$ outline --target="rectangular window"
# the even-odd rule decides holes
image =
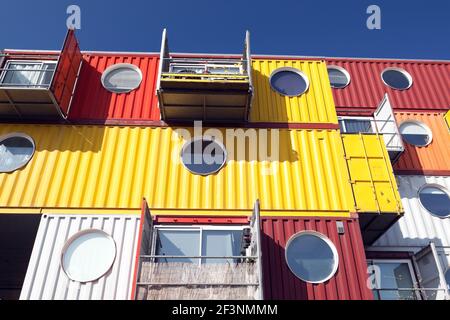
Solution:
[[[372,126],[373,120],[372,118],[366,117],[345,117],[339,119],[340,128],[343,133],[373,133],[375,132]]]
[[[236,263],[238,259],[228,258],[241,255],[241,248],[243,237],[243,231],[244,227],[221,227],[203,226],[181,227],[156,226],[156,246],[154,250],[156,256],[168,256],[168,258],[157,258],[155,262],[178,262],[201,263]]]
[[[6,63],[4,70],[1,75],[0,82],[2,86],[10,86],[38,88],[41,87],[49,87],[56,66],[56,61],[19,61],[13,60]]]
[[[367,263],[372,266],[375,273],[375,288],[373,288],[374,297],[378,300],[416,300],[420,299],[420,295],[416,287],[416,282],[411,261],[409,260],[372,260]]]

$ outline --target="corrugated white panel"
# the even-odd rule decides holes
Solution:
[[[140,220],[140,216],[82,215],[44,215],[41,220],[20,298],[22,300],[122,300],[129,299],[131,295]],[[101,278],[93,282],[81,283],[70,280],[63,270],[60,263],[62,250],[67,240],[75,234],[86,229],[98,229],[104,231],[112,237],[116,245],[116,258],[110,270]]]
[[[436,247],[450,247],[450,218],[443,219],[432,216],[429,212],[424,209],[420,203],[418,195],[418,191],[424,184],[434,184],[442,186],[450,191],[450,177],[430,176],[397,176],[398,186],[405,212],[404,216],[379,239],[375,242],[374,247],[379,246],[388,246],[392,247],[401,246],[408,246],[413,247],[426,245],[431,241],[435,242]]]

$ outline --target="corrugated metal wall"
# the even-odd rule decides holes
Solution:
[[[250,115],[250,122],[286,122],[309,123],[330,123],[337,124],[338,122],[328,77],[326,66],[323,61],[293,60],[266,60],[254,59],[252,63],[253,67],[254,98]],[[274,91],[271,87],[269,80],[272,72],[281,67],[292,67],[301,71],[308,77],[310,84],[309,90],[304,94],[298,97],[285,97]]]
[[[438,184],[450,190],[450,177],[428,176],[397,176],[398,184],[400,193],[405,211],[405,215],[379,239],[375,242],[374,246],[422,246],[427,245],[429,241],[433,240],[437,246],[445,246],[450,248],[450,218],[443,219],[432,216],[429,212],[424,209],[420,203],[418,196],[418,191],[424,184]]]
[[[354,210],[351,187],[348,183],[348,174],[339,131],[311,130],[279,130],[279,161],[259,161],[249,158],[248,145],[246,158],[238,160],[229,153],[229,161],[219,173],[205,177],[191,174],[179,160],[184,140],[169,128],[41,125],[2,125],[0,129],[0,135],[12,132],[22,132],[31,136],[35,141],[37,149],[31,161],[21,170],[8,174],[0,174],[0,207],[93,208],[141,208],[142,196],[146,198],[151,209],[204,209],[203,214],[208,214],[208,209],[252,210],[255,199],[260,198],[262,210],[299,210],[298,214],[348,215]],[[272,212],[278,216],[284,212]]]
[[[83,64],[78,81],[74,98],[69,115],[69,120],[76,122],[80,120],[95,122],[101,122],[107,120],[119,120],[160,121],[160,116],[156,94],[156,81],[158,72],[159,60],[158,56],[155,54],[140,55],[136,54],[117,55],[103,54],[85,54]],[[101,82],[102,73],[110,66],[119,63],[129,63],[135,65],[141,70],[143,78],[139,88],[128,93],[124,94],[117,94],[110,92],[104,88]]]
[[[377,212],[381,213],[386,212],[401,213],[403,210],[391,164],[385,145],[383,137],[379,135],[349,134],[343,134],[342,139],[352,186],[358,212]]]
[[[444,113],[401,113],[395,113],[398,125],[407,120],[414,120],[422,122],[430,128],[432,132],[432,141],[428,146],[422,147],[416,147],[405,142],[405,150],[397,162],[394,166],[394,170],[399,174],[407,174],[444,175],[450,175],[450,135],[443,117]]]
[[[349,72],[351,79],[350,85],[343,89],[333,89],[333,94],[336,107],[341,108],[371,108],[375,109],[381,101],[385,93],[388,93],[394,110],[406,109],[423,110],[447,110],[450,105],[450,90],[449,86],[450,80],[450,62],[407,61],[365,59],[357,59],[325,58],[328,65],[335,65],[343,67]],[[395,67],[404,69],[413,77],[413,85],[407,90],[394,90],[384,84],[381,78],[381,74],[384,69],[390,67]]]
[[[132,216],[88,216],[44,215],[41,221],[22,290],[20,300],[125,300],[130,298],[132,287],[132,278],[134,274],[135,262],[140,221],[140,215]],[[86,283],[81,283],[70,280],[62,269],[60,263],[62,249],[69,238],[80,231],[94,228],[102,230],[112,236],[116,244],[116,258],[110,271],[98,280]]]
[[[447,124],[447,126],[450,132],[450,110],[445,114],[444,118]]]
[[[372,293],[366,286],[367,273],[367,267],[364,249],[357,219],[343,219],[345,234],[341,235],[337,234],[336,220],[323,218],[304,218],[284,217],[276,218],[262,217],[262,236],[264,291],[264,299],[333,300],[364,299],[369,300],[373,299]],[[290,271],[285,259],[285,251],[286,243],[293,234],[304,230],[312,230],[320,232],[329,238],[336,247],[339,255],[339,267],[334,277],[322,284],[310,284],[299,279]]]

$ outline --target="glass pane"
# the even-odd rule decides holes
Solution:
[[[286,249],[287,263],[294,274],[304,281],[313,282],[321,282],[330,277],[334,271],[335,265],[337,262],[332,249],[326,241],[316,235],[310,234],[303,234],[298,236],[291,241]]]
[[[271,86],[278,92],[284,95],[291,96],[297,96],[305,92],[307,88],[307,83],[303,77],[299,73],[287,70],[281,71],[274,74],[270,79]]]
[[[194,140],[187,145],[187,147],[183,149],[182,160],[184,165],[192,172],[196,174],[205,175],[214,173],[218,171],[224,164],[226,160],[226,156],[225,152],[219,144],[213,141],[209,140]]]
[[[348,79],[345,73],[338,69],[332,68],[328,68],[328,73],[330,81],[331,86],[334,88],[344,88],[348,83]]]
[[[371,122],[370,120],[359,120],[361,119],[356,120],[350,119],[346,119],[345,122],[346,133],[373,133]]]
[[[426,187],[421,190],[419,195],[420,201],[425,208],[433,214],[442,217],[446,217],[450,215],[450,198],[448,194],[442,190],[436,187]]]
[[[422,125],[415,123],[411,122],[407,122],[400,125],[400,132],[404,140],[410,144],[417,146],[426,146],[430,141],[430,137],[428,132],[426,128]]]
[[[34,147],[31,141],[25,138],[21,137],[10,137],[0,142],[0,172],[10,172],[15,170],[21,167],[27,163],[31,158],[34,152]]]
[[[156,255],[179,256],[200,256],[200,230],[158,230],[158,239],[156,249]],[[156,262],[185,262],[198,263],[200,259],[188,258],[175,258],[171,259],[159,258]]]
[[[445,273],[445,278],[447,286],[447,288],[449,292],[450,295],[450,269],[448,269]]]
[[[141,76],[138,71],[131,67],[119,67],[121,68],[114,69],[110,71],[106,71],[107,73],[104,79],[104,84],[105,88],[113,92],[117,93],[121,93],[128,92],[135,89],[140,86],[141,80]]]
[[[50,71],[54,71],[56,67],[56,64],[54,63],[45,63],[43,67],[43,70],[46,70],[46,72],[42,72],[39,80],[38,83],[43,85],[46,86],[50,85],[51,79],[52,81],[53,72]]]
[[[35,71],[41,69],[41,63],[11,63],[7,65],[7,69],[11,69],[8,72],[7,70],[2,83],[12,85],[19,85],[22,87],[27,87],[25,85],[37,85],[40,73]]]
[[[396,290],[399,289],[405,289],[414,288],[413,282],[410,271],[408,263],[373,263],[380,268],[381,275],[380,284],[381,288],[379,288],[378,293],[381,300],[416,300],[417,298],[414,290]]]
[[[406,75],[402,72],[397,70],[387,70],[383,72],[382,76],[385,83],[392,87],[396,89],[407,89],[410,85],[410,81]]]
[[[216,256],[220,257],[224,256],[239,256],[240,252],[242,237],[242,230],[203,230],[202,249],[203,250],[202,255],[209,256]],[[237,263],[236,259],[203,259],[203,262],[208,263]]]

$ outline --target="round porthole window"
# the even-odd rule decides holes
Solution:
[[[433,185],[425,185],[419,192],[419,199],[422,206],[433,215],[440,218],[446,218],[450,216],[450,197],[447,191],[443,188],[439,186]]]
[[[181,159],[184,166],[192,173],[200,175],[209,175],[217,172],[226,164],[227,154],[225,146],[211,137],[202,137],[200,138],[195,138],[187,142],[183,147],[181,153]]]
[[[71,280],[83,283],[97,280],[107,273],[113,265],[116,255],[116,244],[110,235],[100,230],[91,229],[77,233],[69,239],[63,249],[61,259],[61,264],[64,271]]]
[[[142,73],[140,69],[136,66],[131,64],[122,63],[120,64],[116,64],[109,67],[103,72],[101,79],[102,84],[106,90],[115,93],[127,93],[139,87],[142,80]]]
[[[320,233],[313,231],[305,231],[296,234],[289,239],[286,248],[286,261],[291,271],[299,278],[304,281],[311,283],[322,283],[328,280],[336,273],[338,266],[338,254],[334,245],[327,237]]]
[[[14,133],[1,137],[0,138],[0,173],[9,173],[19,169],[26,165],[31,159],[33,155],[35,150],[35,146],[34,142],[32,138],[24,134],[18,133]]]
[[[328,66],[327,69],[330,82],[332,88],[341,89],[347,87],[350,82],[350,76],[349,74],[344,68],[336,66]]]
[[[406,142],[410,144],[415,146],[422,147],[426,146],[431,143],[432,139],[432,134],[430,129],[424,124],[420,122],[416,121],[406,121],[400,124],[399,130],[402,137]]]
[[[381,76],[384,83],[388,86],[394,89],[401,90],[405,90],[411,87],[412,83],[413,82],[412,77],[409,73],[402,69],[398,68],[387,68],[382,72]]]
[[[304,73],[297,69],[288,67],[284,67],[275,70],[271,75],[269,80],[272,88],[274,90],[282,95],[291,97],[298,96],[306,92],[309,87],[309,83],[308,79]]]

